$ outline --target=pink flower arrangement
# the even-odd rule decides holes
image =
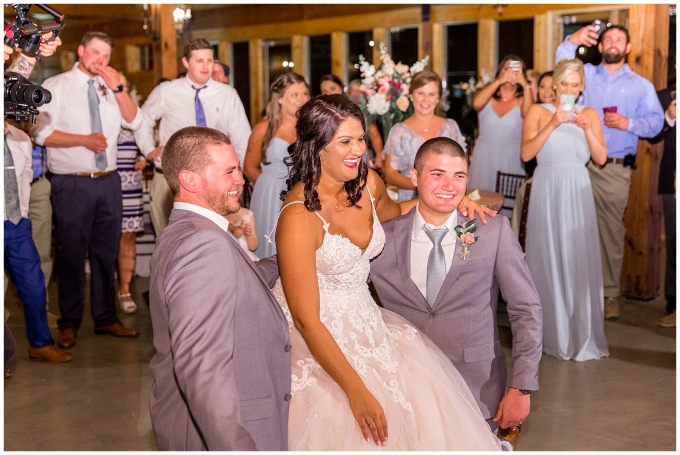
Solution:
[[[466,233],[461,235],[460,238],[462,242],[467,244],[470,245],[475,243],[475,238],[473,233],[468,232]]]
[[[362,79],[361,92],[358,103],[365,115],[368,123],[379,121],[383,128],[384,139],[386,140],[392,125],[404,120],[413,114],[413,108],[408,97],[410,83],[412,75],[422,70],[428,64],[429,56],[417,62],[411,67],[400,62],[395,64],[384,44],[380,42],[381,66],[377,71],[374,65],[368,63],[361,54],[359,58],[359,67]]]
[[[463,248],[459,256],[465,261],[466,261],[470,254],[470,246],[478,241],[478,237],[474,236],[474,232],[476,232],[475,220],[474,218],[463,225],[458,225],[454,227],[454,230],[461,241]]]

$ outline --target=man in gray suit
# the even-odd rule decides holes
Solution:
[[[156,352],[150,364],[155,381],[151,389],[150,412],[158,450],[286,450],[291,379],[289,332],[284,313],[268,289],[279,275],[275,262],[262,261],[256,265],[228,232],[228,222],[224,215],[237,211],[244,181],[239,170],[239,162],[227,136],[216,130],[203,127],[187,127],[173,134],[165,146],[163,162],[165,175],[175,200],[168,226],[159,238],[151,261],[150,306]]]
[[[465,193],[467,182],[468,159],[460,145],[447,138],[434,138],[425,142],[418,151],[410,178],[418,190],[418,205],[405,215],[383,224],[386,236],[384,251],[371,263],[371,278],[383,306],[401,315],[432,339],[457,368],[469,387],[491,429],[510,428],[520,424],[529,414],[530,392],[538,389],[538,368],[542,353],[542,310],[523,253],[506,217],[487,218],[487,224],[478,223],[469,241],[478,238],[465,249],[455,230],[456,225],[463,227],[468,220],[457,213],[456,208]],[[499,289],[505,298],[513,335],[513,365],[509,389],[506,394],[506,360],[499,338],[496,317]]]

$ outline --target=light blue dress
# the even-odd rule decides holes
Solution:
[[[416,154],[419,148],[426,140],[412,129],[402,123],[397,123],[390,131],[383,150],[383,159],[387,155],[391,155],[391,166],[402,174],[410,178],[410,172],[413,167]],[[465,151],[467,148],[466,143],[457,123],[451,119],[446,119],[443,125],[435,137],[446,137],[455,141],[461,145]],[[400,202],[417,198],[417,190],[410,190],[398,189],[398,202]]]
[[[468,190],[478,189],[492,191],[496,191],[497,171],[507,173],[524,175],[525,173],[520,155],[521,138],[523,119],[519,105],[514,107],[501,117],[497,115],[489,101],[478,114],[479,134],[472,152],[469,173]],[[500,213],[509,217],[513,212],[504,210]],[[511,205],[512,200],[505,200],[505,204]]]
[[[564,360],[572,359],[579,361],[594,359],[610,355],[604,332],[604,298],[597,219],[589,174],[585,166],[591,158],[584,131],[575,124],[563,122],[549,137],[537,156],[538,165],[534,173],[528,212],[526,242],[526,259],[543,308],[543,352]],[[556,108],[551,104],[541,104],[553,114]],[[584,107],[577,105],[579,112]]]
[[[254,187],[249,208],[254,214],[259,245],[254,254],[261,259],[276,254],[275,247],[270,244],[265,236],[269,234],[276,222],[282,203],[280,199],[280,193],[285,187],[285,181],[288,175],[288,169],[283,160],[289,156],[288,151],[289,143],[280,138],[273,137],[266,150],[266,159],[270,164],[262,164],[262,173],[257,180]]]

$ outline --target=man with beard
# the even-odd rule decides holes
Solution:
[[[602,62],[596,66],[588,63],[584,65],[586,78],[582,104],[595,109],[603,115],[603,134],[608,153],[606,165],[600,166],[591,161],[588,165],[596,207],[601,251],[605,301],[604,306],[605,319],[619,318],[620,314],[618,300],[623,259],[625,232],[623,217],[628,201],[631,177],[631,169],[634,165],[638,139],[657,136],[664,124],[664,112],[659,102],[654,86],[648,80],[632,71],[625,61],[631,47],[628,30],[620,25],[612,25],[605,29],[598,38],[598,29],[590,24],[565,38],[556,51],[556,61],[574,58],[578,47],[598,44],[598,50],[602,55]]]
[[[174,204],[167,227],[160,236],[151,260],[150,305],[155,353],[150,365],[155,380],[150,396],[150,414],[158,450],[255,450],[278,451],[287,449],[287,429],[291,383],[289,328],[283,312],[269,290],[279,276],[275,260],[252,261],[229,232],[229,221],[223,216],[240,210],[239,199],[244,182],[234,148],[225,133],[206,127],[186,127],[171,135],[164,147],[163,162],[164,175],[174,196]]]

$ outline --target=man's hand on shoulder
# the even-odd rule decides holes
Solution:
[[[530,395],[525,395],[517,389],[509,387],[508,391],[501,400],[496,415],[492,420],[498,423],[501,428],[507,428],[521,424],[527,417],[530,411]]]
[[[591,25],[587,25],[570,35],[568,40],[570,43],[578,45],[584,45],[590,47],[598,43],[598,36],[597,31],[595,27]]]

